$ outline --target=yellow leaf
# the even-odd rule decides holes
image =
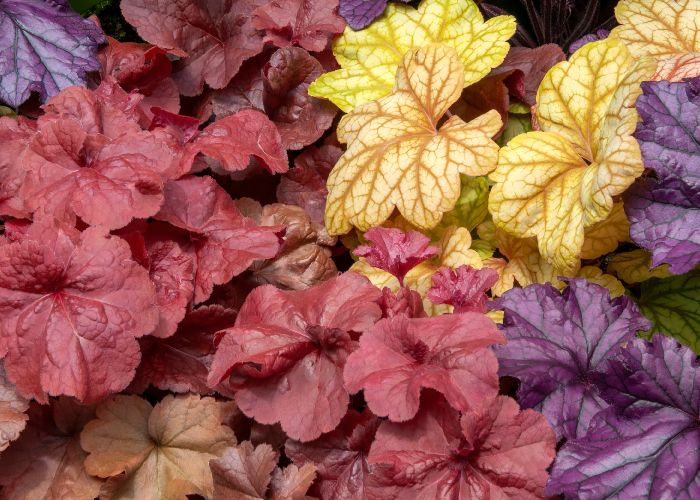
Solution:
[[[692,78],[700,75],[700,53],[683,53],[658,62],[657,70],[652,79],[655,81],[665,80],[673,82],[679,82],[686,78]]]
[[[621,40],[625,43],[635,58],[650,55],[658,59],[665,59],[681,53],[700,52],[700,2],[693,0],[620,0],[615,9],[616,17],[620,25],[612,30],[609,38]]]
[[[546,261],[561,269],[572,269],[580,260],[585,228],[605,219],[613,209],[613,197],[625,190],[644,169],[638,144],[632,136],[638,120],[634,104],[640,91],[640,82],[649,79],[654,73],[657,64],[649,57],[633,62],[629,52],[621,42],[609,39],[583,45],[569,60],[557,64],[547,73],[538,91],[537,117],[542,131],[518,135],[500,150],[498,167],[489,177],[497,183],[492,189],[488,205],[496,227],[518,238],[536,237],[539,250]]]
[[[612,298],[622,295],[624,292],[624,287],[622,283],[612,275],[602,273],[602,270],[594,266],[587,266],[580,269],[576,276],[585,278],[590,282],[595,283],[608,289]]]
[[[645,281],[653,277],[660,278],[664,278],[672,276],[668,269],[668,264],[664,264],[650,270],[652,254],[646,250],[640,249],[615,255],[607,267],[607,272],[616,274],[621,279],[630,284]]]
[[[440,239],[435,245],[441,249],[441,253],[436,256],[437,263],[432,260],[428,260],[411,269],[406,276],[404,282],[409,289],[416,291],[423,297],[423,305],[429,317],[452,312],[453,306],[444,304],[436,305],[424,296],[432,285],[432,275],[441,267],[449,266],[455,269],[463,265],[469,265],[479,270],[484,266],[477,252],[469,248],[471,244],[471,235],[467,229],[451,226],[446,229]],[[351,266],[350,270],[360,273],[368,277],[373,284],[381,289],[386,286],[396,293],[400,288],[398,280],[388,272],[370,266],[363,257]]]
[[[491,310],[486,313],[487,316],[491,318],[494,322],[502,324],[503,323],[504,315],[505,310]]]
[[[402,61],[396,76],[396,88],[390,96],[366,103],[356,108],[342,118],[338,127],[338,140],[348,143],[348,148],[331,172],[327,182],[328,195],[325,216],[329,234],[335,235],[347,233],[353,225],[363,231],[382,224],[396,207],[410,224],[421,229],[431,229],[439,223],[443,213],[452,210],[460,194],[460,173],[475,176],[483,175],[495,169],[498,147],[490,138],[499,130],[502,121],[495,109],[467,123],[452,115],[438,131],[437,122],[447,109],[460,95],[463,78],[462,64],[453,48],[439,44],[431,44],[408,52]]]
[[[323,75],[309,86],[309,95],[329,99],[346,112],[363,103],[389,95],[394,87],[396,71],[403,57],[410,49],[434,43],[442,43],[455,49],[463,65],[464,80],[462,86],[468,86],[484,77],[492,68],[501,64],[507,54],[509,46],[506,41],[514,34],[516,26],[513,16],[497,16],[485,22],[475,3],[471,0],[423,0],[417,10],[408,5],[393,3],[388,4],[383,14],[364,30],[354,31],[348,27],[343,34],[333,42],[333,52],[342,69]]]
[[[615,204],[609,216],[605,219],[584,230],[584,240],[581,252],[581,258],[586,259],[594,259],[611,252],[617,248],[619,242],[624,241],[630,241],[629,234],[629,230],[630,224],[625,214],[622,202]]]
[[[542,283],[551,282],[556,288],[563,289],[567,284],[558,280],[558,276],[570,277],[574,276],[580,266],[580,261],[570,269],[563,269],[557,268],[542,258],[537,248],[537,244],[534,238],[518,239],[508,235],[500,231],[496,231],[496,237],[499,242],[499,250],[508,259],[507,263],[502,259],[484,259],[484,266],[494,268],[499,274],[499,280],[491,291],[498,297],[515,286],[514,279],[523,287],[535,283]]]

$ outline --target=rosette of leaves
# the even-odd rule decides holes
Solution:
[[[633,105],[640,92],[640,81],[651,78],[657,66],[650,56],[635,60],[623,43],[616,40],[603,40],[584,45],[568,61],[559,63],[547,73],[538,91],[537,120],[542,131],[518,135],[500,150],[498,167],[489,177],[497,183],[490,192],[489,209],[498,228],[518,238],[536,237],[540,253],[548,261],[562,268],[574,267],[580,256],[584,242],[584,229],[607,218],[613,209],[615,196],[624,191],[644,169],[639,147],[632,135],[637,123],[637,114]]]

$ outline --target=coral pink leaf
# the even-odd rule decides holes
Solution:
[[[7,379],[2,360],[0,360],[0,453],[9,446],[10,441],[16,440],[25,427],[28,418],[26,413],[29,408],[29,401],[22,397],[11,382]]]
[[[469,499],[480,500],[505,499],[540,500],[548,477],[546,469],[554,457],[556,440],[554,433],[547,425],[545,418],[532,410],[519,411],[517,402],[505,396],[485,399],[473,412],[464,413],[460,422],[458,412],[450,407],[435,393],[421,397],[421,410],[411,421],[403,423],[385,422],[381,424],[368,458],[369,463],[384,463],[392,465],[385,473],[386,478],[400,493],[411,494],[411,498],[435,500]]]
[[[351,354],[345,366],[344,377],[347,390],[352,394],[364,388],[364,396],[370,409],[379,416],[387,416],[394,421],[405,421],[414,417],[419,408],[421,388],[430,388],[441,392],[452,406],[462,411],[472,410],[484,397],[495,396],[498,392],[498,364],[495,356],[487,346],[494,344],[506,344],[505,339],[491,319],[477,313],[467,313],[459,315],[443,315],[431,318],[416,318],[410,319],[403,315],[379,321],[360,338],[360,349]]]
[[[19,195],[26,173],[23,164],[23,159],[32,138],[36,131],[36,122],[20,117],[16,120],[8,117],[0,117],[0,215],[8,215],[14,217],[28,217],[29,213],[24,206],[24,199]]]
[[[486,302],[487,298],[486,293],[499,279],[498,273],[495,269],[485,268],[478,270],[468,265],[462,265],[454,271],[448,267],[441,267],[432,277],[433,286],[428,290],[426,297],[436,304],[448,304],[454,306],[454,313],[475,312],[486,314],[487,310]]]
[[[63,396],[57,400],[50,400],[48,405],[41,405],[35,402],[30,404],[28,425],[18,439],[0,456],[0,482],[3,500],[24,500],[68,498],[78,500],[92,500],[97,496],[101,486],[104,481],[90,475],[85,471],[84,464],[87,454],[80,445],[80,434],[83,428],[95,415],[96,405],[81,405],[71,398]]]
[[[388,287],[382,288],[382,295],[377,302],[382,311],[382,318],[392,318],[398,315],[402,314],[410,318],[428,317],[424,309],[421,295],[417,292],[406,287],[400,288],[396,294]]]
[[[275,126],[264,114],[253,110],[246,110],[216,121],[200,132],[189,146],[196,151],[203,153],[221,162],[224,169],[234,172],[245,169],[250,161],[249,156],[253,156],[257,160],[271,173],[279,173],[286,172],[289,166],[286,150],[282,144],[280,135]]]
[[[152,332],[158,319],[155,290],[146,270],[132,260],[129,245],[118,237],[109,234],[107,228],[91,227],[81,233],[60,223],[55,218],[33,222],[22,242],[0,245],[0,315],[3,319],[0,329],[0,350],[6,349],[5,367],[9,378],[24,396],[46,404],[48,395],[72,395],[85,403],[97,401],[126,387],[133,377],[141,356],[136,338]]]
[[[285,453],[298,467],[311,462],[317,469],[317,481],[311,492],[326,500],[366,500],[367,490],[376,486],[372,472],[376,465],[370,465],[367,460],[371,445],[381,421],[367,409],[360,413],[351,408],[335,430],[325,434],[313,441],[306,443],[289,440],[285,447]]]
[[[230,197],[211,177],[186,176],[176,180],[168,182],[165,187],[165,203],[155,218],[190,232],[177,241],[183,249],[195,257],[196,265],[194,301],[200,303],[208,298],[215,284],[223,284],[246,269],[254,260],[274,258],[280,247],[279,233],[285,230],[284,226],[258,227],[253,220],[242,216]]]
[[[199,120],[197,119],[172,113],[167,110],[155,106],[150,108],[153,118],[149,127],[149,131],[159,127],[173,126],[182,132],[182,142],[183,144],[187,142],[197,133],[199,125]]]
[[[282,427],[291,438],[301,441],[310,441],[335,428],[346,413],[349,398],[343,384],[342,371],[349,354],[357,348],[356,333],[366,331],[380,317],[380,311],[375,302],[380,293],[365,277],[353,272],[347,272],[320,285],[301,291],[285,292],[269,285],[258,287],[250,293],[238,316],[235,327],[223,332],[209,376],[210,387],[228,378],[233,389],[237,390],[236,401],[243,412],[263,424],[281,423]]]
[[[400,229],[391,228],[375,227],[364,233],[364,238],[375,245],[360,245],[353,252],[356,257],[364,257],[371,266],[384,270],[394,275],[402,286],[405,275],[414,267],[424,261],[431,258],[439,253],[440,249],[429,245],[431,239],[414,230],[404,233]]]
[[[288,47],[294,45],[299,45],[309,51],[321,51],[325,49],[327,44],[335,34],[343,32],[346,24],[343,18],[337,15],[338,0],[273,0],[268,4],[254,11],[252,17],[254,26],[258,29],[266,31],[265,42],[271,42],[280,47]]]
[[[251,12],[261,4],[254,1],[240,0],[225,2],[202,0],[122,0],[121,7],[125,19],[135,27],[143,39],[179,56],[186,56],[178,74],[173,74],[183,94],[193,96],[201,93],[205,81],[212,88],[223,88],[238,71],[242,62],[260,52],[263,47],[263,33],[255,29],[250,18]]]
[[[227,448],[222,458],[209,460],[214,482],[214,498],[222,500],[232,499],[239,500],[246,500],[265,499],[272,472],[275,468],[277,463],[276,453],[269,444],[261,444],[256,447],[249,441],[244,441],[238,446]]]

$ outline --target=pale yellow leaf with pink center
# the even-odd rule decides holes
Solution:
[[[657,71],[651,80],[658,81],[664,80],[674,82],[681,82],[685,78],[692,78],[700,75],[700,52],[679,54],[667,59],[659,61],[657,65]]]
[[[630,284],[641,282],[654,277],[659,278],[664,278],[672,276],[668,269],[668,264],[663,264],[652,269],[650,269],[652,258],[652,254],[646,250],[642,249],[638,249],[632,251],[618,254],[613,257],[607,267],[607,272],[616,274],[621,279]]]
[[[618,279],[613,276],[608,274],[604,274],[600,268],[593,266],[585,266],[579,270],[575,277],[582,277],[593,283],[595,283],[608,289],[612,298],[622,295],[624,292],[624,286]]]
[[[518,238],[536,237],[539,251],[546,261],[561,269],[572,269],[580,259],[584,238],[584,230],[609,216],[614,205],[613,197],[624,191],[644,170],[639,146],[631,134],[635,131],[638,116],[634,106],[642,81],[649,80],[656,70],[656,64],[650,56],[634,61],[621,41],[607,39],[583,45],[568,61],[557,64],[547,73],[538,91],[537,117],[542,131],[518,135],[500,150],[498,167],[489,177],[497,183],[490,192],[489,209],[498,228]]]
[[[383,14],[365,29],[354,31],[348,26],[342,35],[333,41],[333,52],[342,69],[324,74],[309,86],[309,95],[329,99],[346,112],[363,103],[389,95],[394,87],[396,72],[404,55],[413,48],[435,43],[442,43],[455,49],[463,66],[464,79],[463,86],[471,85],[485,76],[491,69],[502,63],[509,49],[507,41],[515,32],[516,24],[513,16],[498,16],[485,21],[474,0],[423,0],[417,10],[408,5],[393,3],[388,4]]]
[[[81,446],[90,454],[84,463],[88,474],[109,478],[100,491],[100,500],[181,500],[187,495],[199,494],[208,500],[213,499],[213,480],[208,460],[221,458],[225,449],[236,444],[236,439],[231,429],[221,423],[234,406],[194,394],[172,396],[168,395],[154,407],[140,397],[120,395],[100,405],[97,410],[97,418],[86,425],[81,434]]]
[[[462,64],[455,49],[439,43],[410,50],[403,58],[396,76],[396,88],[390,96],[366,103],[354,109],[341,119],[337,133],[339,141],[348,143],[348,148],[330,174],[327,183],[328,195],[325,214],[326,225],[330,235],[344,234],[354,226],[363,231],[382,224],[396,207],[409,223],[418,228],[431,229],[439,223],[443,213],[453,209],[461,191],[460,173],[472,176],[484,175],[495,168],[499,148],[491,139],[501,126],[500,116],[494,109],[466,124],[457,116],[450,117],[438,131],[437,122],[449,107],[460,96],[464,77]]]
[[[432,275],[441,267],[447,266],[455,269],[463,265],[469,265],[480,270],[484,264],[476,251],[470,249],[472,239],[468,229],[451,226],[446,228],[440,240],[433,244],[442,250],[433,260],[427,260],[410,270],[403,281],[408,288],[417,292],[423,297],[423,305],[429,317],[452,312],[453,306],[444,304],[436,305],[424,296],[432,285]],[[377,288],[389,287],[395,294],[400,288],[399,282],[394,276],[387,272],[369,265],[364,258],[360,258],[350,269],[366,276]]]
[[[609,38],[623,41],[635,58],[650,55],[658,59],[665,59],[681,53],[700,52],[700,1],[694,0],[620,0],[615,9],[615,15],[620,25],[611,31]]]
[[[613,251],[618,247],[619,242],[626,241],[630,241],[629,234],[629,230],[630,224],[625,214],[622,202],[615,204],[609,216],[605,219],[585,229],[584,234],[584,240],[581,252],[581,259],[595,259]]]

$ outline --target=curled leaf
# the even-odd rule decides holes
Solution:
[[[499,279],[498,272],[487,267],[478,270],[470,266],[460,266],[454,271],[448,267],[441,268],[432,276],[433,286],[425,295],[435,304],[449,304],[454,306],[454,313],[475,312],[485,314],[487,310],[486,303],[487,298],[486,293]]]

